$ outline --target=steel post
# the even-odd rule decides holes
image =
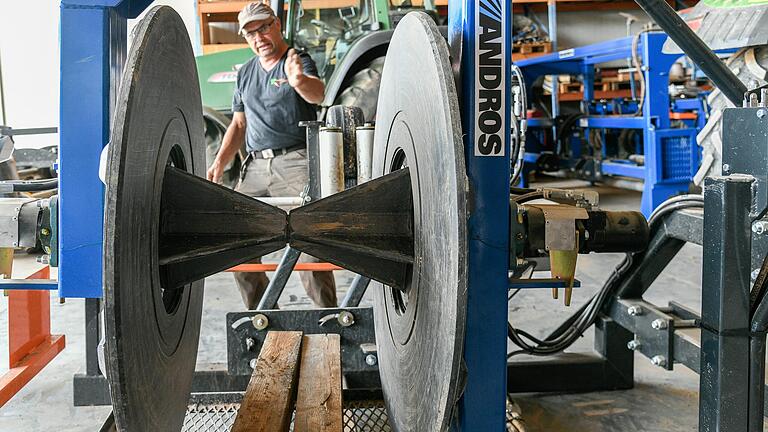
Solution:
[[[751,241],[749,209],[752,197],[752,176],[735,175],[705,179],[705,217],[703,239],[703,268],[699,416],[699,430],[703,432],[723,432],[748,430],[750,399],[750,245]]]
[[[352,307],[357,307],[366,291],[371,279],[360,275],[356,275],[351,284],[340,306],[341,308]]]
[[[271,310],[277,307],[278,301],[293,270],[302,252],[290,247],[287,247],[273,277],[270,281],[257,307],[257,310]]]
[[[503,0],[462,0],[449,2],[448,36],[457,83],[461,103],[467,172],[473,200],[468,225],[468,283],[464,356],[467,380],[458,408],[458,419],[454,424],[461,431],[505,431],[506,376],[507,286],[507,272],[509,260],[509,186],[510,176],[509,147],[509,95],[511,36],[511,3]],[[480,90],[487,96],[491,93],[502,109],[490,110],[481,101]]]

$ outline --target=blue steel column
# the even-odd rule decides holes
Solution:
[[[494,56],[503,72],[502,93],[508,96],[509,66],[511,47],[511,2],[504,0],[463,0],[449,2],[449,38],[461,101],[468,174],[471,192],[469,227],[469,274],[466,339],[464,357],[467,370],[467,382],[459,407],[459,419],[453,426],[462,431],[505,431],[507,294],[507,278],[509,247],[509,188],[510,172],[509,149],[509,109],[507,96],[501,107],[503,123],[500,135],[503,139],[499,152],[484,156],[476,155],[476,147],[484,133],[479,129],[476,119],[478,104],[477,94],[480,69],[476,47],[477,39],[483,34],[501,44],[502,57]],[[491,29],[481,29],[481,24],[491,24],[500,21],[505,37],[490,36]],[[489,62],[486,51],[485,64]]]
[[[664,158],[672,155],[665,155],[662,145],[663,131],[670,129],[669,109],[670,111],[669,84],[669,71],[675,60],[675,56],[661,54],[663,45],[666,39],[665,35],[644,33],[641,37],[641,57],[646,70],[642,71],[646,81],[645,92],[646,92],[643,110],[645,127],[644,136],[645,173],[643,194],[641,204],[641,210],[647,217],[662,202],[671,196],[688,190],[689,179],[682,181],[673,181],[667,180],[664,170]]]
[[[60,160],[59,275],[59,296],[64,297],[99,298],[102,294],[103,185],[98,177],[99,160],[103,146],[108,142],[111,110],[116,94],[127,45],[126,18],[136,16],[149,4],[151,0],[62,0],[60,20],[60,137],[59,156]]]

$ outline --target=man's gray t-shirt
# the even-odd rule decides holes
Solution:
[[[305,131],[297,125],[301,121],[316,120],[317,116],[315,106],[304,100],[289,84],[284,69],[287,52],[270,71],[264,70],[257,55],[243,65],[238,72],[232,107],[234,112],[245,112],[247,125],[246,140],[246,147],[249,152],[256,150],[289,148],[305,144]],[[298,51],[302,64],[305,75],[318,76],[316,65],[308,54]]]

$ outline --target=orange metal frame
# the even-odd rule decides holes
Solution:
[[[275,271],[279,265],[274,263],[262,264],[254,264],[250,263],[248,264],[242,264],[231,268],[226,271],[231,272],[260,272]],[[328,271],[343,270],[343,268],[329,263],[297,263],[293,270],[296,271]]]
[[[54,358],[65,346],[65,337],[61,335],[50,335],[50,291],[38,290],[34,291],[20,290],[10,290],[8,296],[9,360],[10,370],[0,377],[0,408],[16,394]],[[50,268],[46,266],[32,275],[27,279],[50,279]]]

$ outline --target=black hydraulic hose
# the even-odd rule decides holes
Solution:
[[[663,0],[635,0],[638,5],[649,15],[658,26],[662,28],[683,51],[712,81],[733,104],[739,108],[742,104],[747,88],[729,68],[715,54],[687,25],[683,19]]]
[[[38,180],[20,180],[0,181],[0,192],[35,192],[51,190],[58,188],[59,181],[56,177],[52,179]]]

